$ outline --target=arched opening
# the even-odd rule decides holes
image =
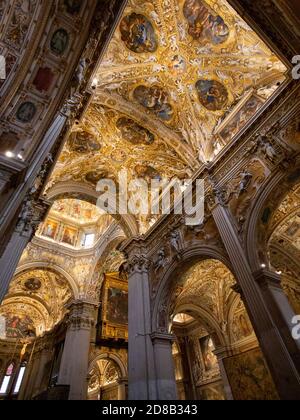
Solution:
[[[282,202],[274,214],[270,222],[268,234],[268,251],[271,265],[281,277],[281,285],[289,301],[292,308],[296,314],[300,313],[300,184],[292,189]]]
[[[93,362],[88,374],[88,400],[123,400],[127,399],[127,388],[125,384],[126,379],[124,372],[124,368],[117,356],[108,354],[100,356]]]
[[[198,400],[253,400],[278,399],[277,393],[245,307],[241,298],[234,290],[236,282],[232,273],[223,263],[214,258],[189,262],[185,271],[175,276],[176,280],[168,290],[168,297],[163,303],[158,322],[160,330],[163,330],[164,318],[167,314],[169,329],[176,339],[176,343],[173,347],[173,356],[175,367],[175,374],[179,399]]]

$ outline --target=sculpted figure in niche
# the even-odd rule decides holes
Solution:
[[[180,253],[180,237],[178,232],[176,231],[171,233],[170,242],[172,250],[176,252],[176,253]]]
[[[165,267],[166,259],[165,253],[164,249],[161,249],[158,254],[158,256],[157,260],[155,264],[155,273],[157,273],[160,269]]]
[[[157,43],[154,29],[150,21],[144,16],[140,14],[133,13],[127,16],[121,21],[120,28],[122,39],[127,47],[132,51],[138,53],[155,52],[157,48]]]
[[[188,22],[189,26],[189,33],[194,39],[199,41],[202,43],[210,43],[217,45],[225,42],[229,36],[229,27],[225,23],[222,17],[218,15],[202,0],[187,0],[184,5],[184,10],[183,8],[184,15]]]
[[[269,140],[268,136],[259,136],[258,141],[257,143],[263,153],[267,159],[274,163],[276,160],[277,155],[276,151],[272,145],[271,141]]]
[[[253,175],[246,170],[245,170],[240,174],[241,178],[239,185],[239,193],[242,194],[242,193],[246,192],[249,185],[250,184],[253,177]]]

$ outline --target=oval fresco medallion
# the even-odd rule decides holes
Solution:
[[[183,11],[184,15],[188,22],[189,28],[189,33],[194,39],[204,43],[208,42],[217,45],[223,43],[228,39],[230,31],[228,27],[221,16],[217,15],[203,0],[186,0]]]
[[[124,42],[128,49],[136,53],[155,52],[157,48],[157,42],[154,29],[152,23],[144,16],[140,14],[133,13],[123,18],[120,25],[120,29],[122,37],[122,41]]]
[[[172,119],[173,115],[173,109],[169,102],[169,97],[168,93],[164,91],[159,86],[147,87],[142,85],[137,87],[134,91],[133,95],[135,99],[139,102],[139,104],[148,109],[154,112],[161,120],[168,121]]]
[[[121,117],[117,122],[117,127],[120,131],[123,139],[134,145],[149,145],[153,144],[155,140],[155,136],[147,129],[143,127],[138,124],[133,120],[125,117]]]
[[[29,123],[34,117],[36,113],[37,109],[35,105],[31,102],[23,102],[19,107],[17,111],[16,116],[18,120],[24,123]]]
[[[62,55],[66,50],[68,46],[69,42],[69,37],[68,32],[64,29],[61,28],[56,31],[53,35],[50,44],[51,51],[58,55]]]
[[[222,110],[226,105],[228,101],[228,92],[224,85],[219,82],[215,80],[200,80],[196,83],[196,87],[200,103],[207,109],[211,111],[215,111]]]
[[[156,169],[151,166],[143,164],[140,164],[135,166],[135,170],[136,174],[139,178],[143,178],[149,182],[154,179],[157,180],[161,180],[162,178],[160,174]]]
[[[40,290],[42,286],[42,284],[40,280],[36,278],[32,278],[27,280],[26,280],[24,284],[25,288],[29,291],[34,292]]]
[[[69,141],[69,145],[70,149],[71,150],[77,153],[84,154],[95,152],[99,151],[101,149],[101,145],[98,142],[93,134],[85,132],[75,132],[70,135]]]

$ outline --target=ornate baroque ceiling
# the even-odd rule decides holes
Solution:
[[[142,0],[130,0],[105,56],[97,72],[98,86],[93,100],[82,122],[73,129],[53,174],[50,185],[63,181],[76,181],[94,185],[103,177],[117,178],[119,171],[124,168],[128,169],[129,177],[143,177],[147,179],[163,176],[170,178],[175,175],[181,178],[189,176],[203,162],[211,160],[256,113],[284,79],[285,67],[279,60],[224,0],[154,0],[150,2]]]
[[[0,315],[6,319],[6,330],[8,338],[23,338],[40,335],[49,330],[62,319],[65,313],[64,304],[73,296],[70,287],[65,279],[47,270],[40,270],[36,269],[22,273],[15,278],[11,284],[7,295],[0,308]]]

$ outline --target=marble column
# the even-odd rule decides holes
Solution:
[[[58,385],[66,386],[70,386],[69,400],[87,400],[88,374],[88,367],[92,328],[96,318],[96,306],[90,303],[81,301],[77,301],[70,304],[69,323],[61,363],[58,380]]]
[[[151,313],[150,304],[149,273],[150,263],[144,256],[138,255],[131,259],[127,265],[129,293],[129,343],[128,356],[129,388],[129,400],[156,400],[157,398],[153,345],[151,337]]]
[[[8,291],[10,283],[12,279],[17,268],[18,264],[25,249],[31,239],[32,235],[32,229],[24,230],[22,225],[17,227],[10,240],[5,250],[0,259],[0,304],[1,304]]]
[[[224,359],[229,356],[228,355],[226,350],[222,349],[216,349],[215,352],[214,352],[218,360],[218,364],[220,369],[220,372],[223,383],[226,400],[229,401],[234,400],[230,383],[227,374],[224,364]]]
[[[292,332],[294,325],[292,324],[292,320],[296,314],[292,308],[286,295],[281,285],[281,276],[278,274],[265,269],[261,269],[253,274],[256,281],[259,286],[266,304],[272,316],[276,321],[276,325],[279,329],[287,342],[291,341],[291,344],[295,343],[300,351],[300,340],[295,341],[292,337]],[[295,357],[300,358],[300,352],[296,351]]]
[[[278,320],[274,314],[274,310],[270,310],[266,299],[253,275],[243,248],[239,239],[232,215],[227,207],[216,200],[215,204],[210,206],[216,224],[230,259],[236,279],[242,291],[244,297],[244,301],[263,352],[270,369],[271,373],[281,399],[287,400],[300,399],[300,368],[297,345],[294,341],[287,339],[289,333],[288,326],[278,325]]]
[[[154,333],[151,337],[153,342],[154,350],[155,371],[156,375],[157,393],[158,400],[174,401],[178,400],[177,386],[176,382],[175,373],[175,368],[173,356],[172,351],[172,345],[176,338],[172,335],[159,333]]]

